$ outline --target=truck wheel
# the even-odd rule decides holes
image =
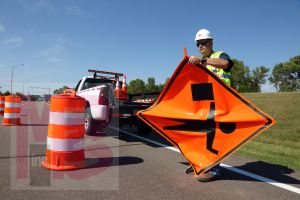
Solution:
[[[152,132],[152,128],[147,124],[141,120],[140,119],[136,119],[136,125],[139,133],[137,134],[143,135],[148,134]]]
[[[85,133],[88,135],[96,135],[97,128],[96,124],[97,125],[96,121],[92,118],[90,107],[86,107],[85,112]]]

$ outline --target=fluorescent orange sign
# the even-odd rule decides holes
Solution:
[[[140,118],[177,147],[191,164],[195,170],[197,175],[209,169],[219,163],[252,138],[268,128],[275,123],[274,119],[264,113],[248,101],[242,97],[233,89],[227,85],[220,79],[205,67],[188,64],[188,57],[186,56],[181,62],[171,77],[155,103],[149,108],[137,113]]]

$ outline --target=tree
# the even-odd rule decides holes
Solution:
[[[70,88],[66,86],[61,87],[63,88],[55,89],[53,93],[54,94],[62,94],[64,91],[65,90]]]
[[[31,95],[27,97],[30,99],[28,100],[33,101],[37,101],[42,98],[40,95]]]
[[[243,63],[243,62],[233,58],[234,66],[231,71],[231,86],[236,90],[239,92],[261,92],[261,85],[267,82],[267,74],[269,70],[267,67],[263,66],[257,67],[250,71],[250,68]]]
[[[9,96],[11,93],[7,90],[7,91],[1,94],[4,96]]]
[[[250,80],[251,82],[250,75],[250,70],[248,66],[245,66],[243,62],[236,59],[233,59],[234,65],[231,71],[231,86],[236,90],[239,92],[249,92],[250,90]]]
[[[161,92],[167,82],[168,82],[169,78],[166,79],[165,83],[157,85],[154,77],[150,77],[147,79],[147,83],[140,79],[136,79],[129,82],[129,84],[127,88],[128,93],[131,94],[145,93],[156,92]]]
[[[300,55],[299,55],[292,58],[287,62],[283,63],[280,63],[274,66],[271,76],[269,77],[269,81],[274,85],[277,91],[282,92],[296,91],[300,86],[299,87],[300,81],[299,82],[300,68]]]
[[[25,101],[27,100],[27,96],[22,93],[18,92],[16,92],[16,95],[20,97],[21,97],[22,100]]]
[[[166,83],[160,84],[158,86],[158,91],[161,92],[169,80],[169,77],[168,77],[165,82]]]
[[[146,88],[146,92],[157,92],[159,91],[159,87],[155,84],[155,78],[153,77],[149,77],[147,80]]]
[[[127,90],[129,94],[131,94],[144,93],[146,90],[145,82],[143,80],[139,79],[134,79],[136,80],[131,80],[129,83]]]
[[[268,68],[264,66],[259,66],[261,67],[257,67],[253,70],[252,71],[252,75],[250,84],[250,88],[251,92],[261,92],[261,86],[267,82],[267,73],[269,72],[269,68]]]

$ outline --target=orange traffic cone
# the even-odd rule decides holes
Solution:
[[[127,89],[126,88],[126,81],[124,86],[124,80],[123,78],[122,89],[120,89],[119,80],[117,80],[116,85],[114,92],[115,92],[116,99],[125,101],[129,98],[128,97],[126,93]],[[124,87],[124,91],[123,89]]]
[[[5,96],[0,96],[0,115],[3,115],[4,114],[5,100]]]
[[[85,167],[84,142],[84,121],[85,103],[85,99],[77,96],[75,96],[76,91],[69,89],[64,91],[64,94],[52,96],[51,99],[47,141],[46,159],[42,162],[42,166],[47,169],[54,170],[73,170],[83,168]]]
[[[124,74],[122,84],[122,91],[125,93],[123,94],[127,94],[127,90],[126,81],[126,77]]]
[[[117,78],[116,83],[116,85],[114,90],[116,98],[119,99],[120,97],[121,90],[120,89],[119,81]]]
[[[121,90],[120,89],[119,81],[117,78],[116,83],[116,85],[114,90],[116,98],[119,99],[120,97]]]
[[[5,99],[4,116],[2,125],[3,124],[4,126],[19,125],[21,124],[20,114],[21,110],[21,99],[19,96],[15,96],[11,95],[12,96],[6,96]]]
[[[119,90],[120,90],[119,81],[117,78],[116,82],[116,86],[114,90],[115,92]]]

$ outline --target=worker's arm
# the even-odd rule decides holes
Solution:
[[[229,65],[229,61],[225,59],[219,58],[206,58],[206,62],[202,63],[204,66],[209,65],[213,66],[214,67],[223,69],[227,69],[227,68]]]
[[[220,56],[220,58],[207,58],[206,57],[204,61],[202,56],[192,56],[190,57],[188,62],[191,64],[200,64],[204,66],[209,65],[213,66],[214,67],[223,69],[228,72],[230,71],[234,63],[233,62],[227,54],[223,53]]]

